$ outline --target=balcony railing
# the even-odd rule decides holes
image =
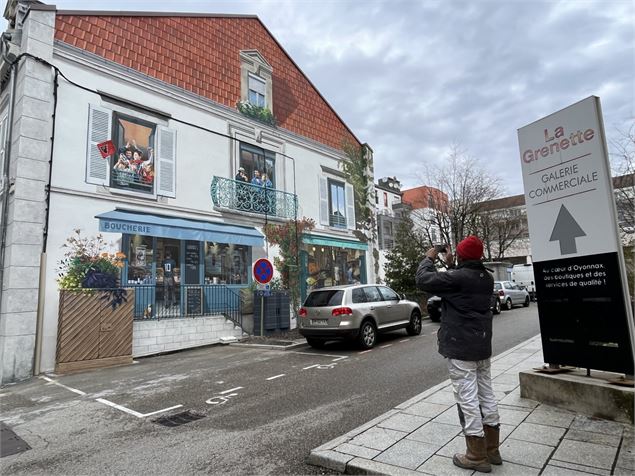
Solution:
[[[297,196],[291,193],[216,176],[214,176],[211,184],[210,191],[213,205],[217,208],[250,213],[287,219],[296,218],[297,202]]]

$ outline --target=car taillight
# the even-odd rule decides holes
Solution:
[[[498,295],[502,297],[504,296],[504,292],[503,290],[499,290],[498,294],[500,294]]]
[[[341,308],[336,308],[332,310],[332,316],[350,315],[354,314],[351,308],[347,307],[339,307]]]
[[[299,309],[299,316],[302,317],[307,317],[308,313],[306,309],[302,307],[302,308]]]

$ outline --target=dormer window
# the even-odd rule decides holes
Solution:
[[[240,100],[248,103],[255,107],[267,109],[274,114],[272,95],[273,91],[272,86],[272,67],[260,53],[256,50],[244,50],[240,52],[241,76],[241,96]]]
[[[266,105],[266,81],[258,76],[250,73],[248,75],[248,99],[249,103],[255,106],[264,108]]]

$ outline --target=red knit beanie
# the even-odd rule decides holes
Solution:
[[[483,245],[481,241],[478,237],[472,235],[467,237],[458,244],[456,249],[458,256],[463,260],[480,260],[483,254]]]

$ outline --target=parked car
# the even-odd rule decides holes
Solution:
[[[298,328],[300,333],[312,347],[321,348],[328,340],[356,340],[362,348],[369,349],[376,345],[378,332],[382,332],[405,328],[409,335],[419,335],[421,331],[421,311],[418,304],[403,298],[388,286],[366,285],[348,285],[315,289],[309,294],[299,312]]]
[[[427,308],[428,314],[430,318],[433,322],[439,322],[441,319],[441,310],[442,298],[438,296],[433,296],[428,299],[427,304]],[[492,313],[495,315],[500,314],[501,310],[501,303],[498,292],[494,291],[492,295],[491,306]]]
[[[510,281],[494,281],[494,289],[498,294],[504,308],[508,310],[512,309],[514,305],[523,305],[524,307],[528,307],[530,303],[530,297],[528,291],[524,288]]]

